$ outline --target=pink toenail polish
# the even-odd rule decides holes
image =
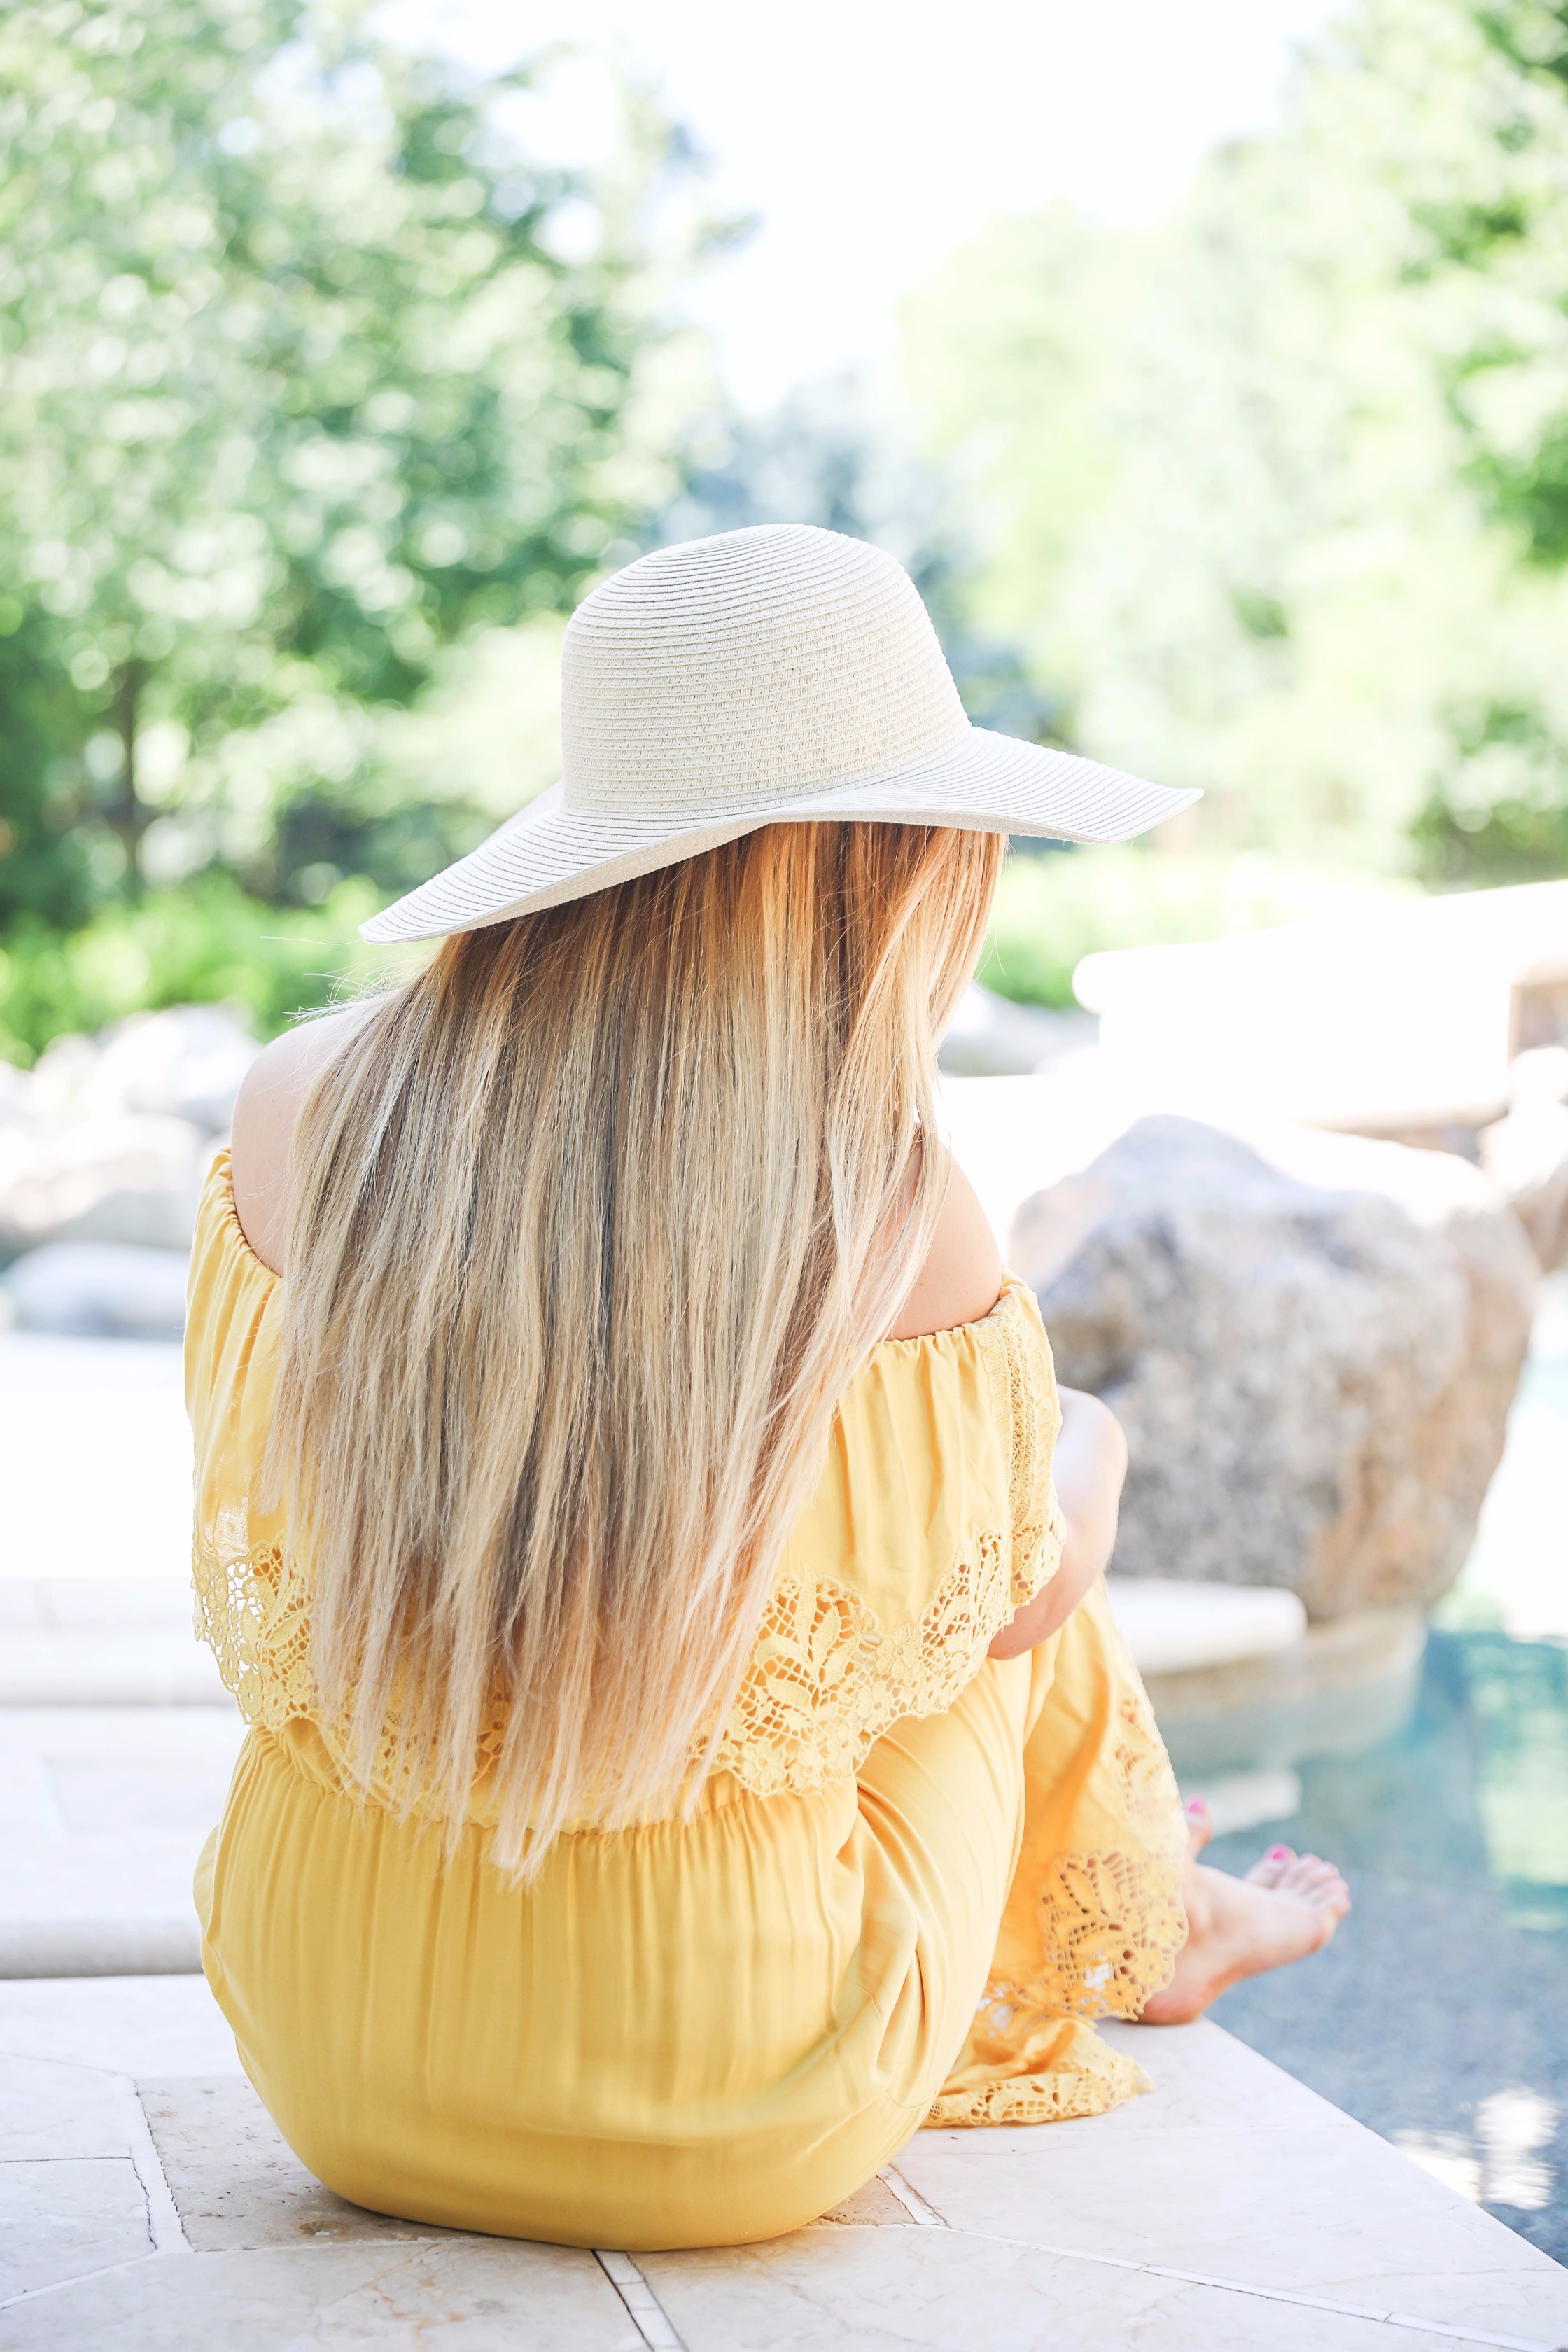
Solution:
[[[1191,1814],[1201,1814],[1205,1809],[1204,1801],[1200,1799],[1194,1799],[1187,1803],[1186,1811]]]
[[[1283,1845],[1277,1845],[1270,1850],[1268,1859],[1277,1861],[1286,1859],[1289,1849]]]

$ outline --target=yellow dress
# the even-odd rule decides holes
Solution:
[[[1012,1281],[988,1318],[931,1338],[884,1343],[842,1401],[819,1490],[794,1533],[713,1772],[692,1815],[607,1832],[584,1821],[561,1838],[534,1885],[520,1892],[488,1863],[486,1761],[478,1759],[471,1819],[452,1860],[418,1814],[399,1820],[384,1789],[353,1797],[311,1700],[308,1590],[258,1491],[276,1370],[281,1284],[247,1247],[221,1157],[205,1192],[193,1264],[186,1377],[196,1444],[196,1616],[251,1727],[196,1880],[205,1971],[258,2091],[304,2163],[345,2198],[395,2215],[510,2235],[635,2250],[756,2241],[812,2220],[874,2174],[921,2125],[1016,2124],[1100,2113],[1147,2084],[1092,2029],[1096,2015],[1133,2015],[1168,1976],[1182,1939],[1180,1804],[1142,1688],[1098,1588],[1049,1643],[1006,1663],[986,1658],[994,1634],[1055,1570],[1061,1546],[1049,1462],[1059,1419],[1047,1343],[1030,1293]]]

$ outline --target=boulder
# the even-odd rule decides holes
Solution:
[[[188,1258],[181,1251],[91,1243],[57,1243],[36,1249],[12,1265],[0,1282],[0,1298],[15,1327],[23,1330],[79,1337],[177,1338],[184,1332]]]
[[[0,1129],[29,1119],[31,1113],[30,1082],[27,1075],[5,1060],[0,1059]]]
[[[1568,1262],[1568,1048],[1555,1045],[1525,1052],[1516,1057],[1510,1071],[1510,1108],[1506,1117],[1482,1130],[1479,1140],[1481,1164],[1510,1201],[1544,1269],[1552,1270]]]
[[[1122,1574],[1288,1587],[1319,1621],[1364,1608],[1434,1601],[1457,1576],[1468,1550],[1527,1347],[1539,1269],[1517,1220],[1482,1173],[1455,1156],[1298,1129],[1248,1139],[1184,1118],[1141,1118],[1088,1168],[1024,1202],[1012,1230],[1011,1262],[1037,1290],[1063,1381],[1100,1394],[1124,1422],[1131,1457],[1115,1563]]]
[[[228,1129],[238,1087],[261,1048],[236,1013],[220,1004],[191,1004],[132,1015],[91,1037],[74,1035],[58,1038],[42,1055],[32,1076],[31,1095],[36,1116],[47,1119],[142,1114],[181,1119],[213,1136]]]
[[[1015,1003],[974,982],[966,990],[942,1040],[939,1056],[941,1069],[951,1075],[971,1076],[1021,1075],[1046,1068],[1074,1054],[1094,1047],[1099,1025],[1096,1016],[1079,1010],[1057,1011]]]
[[[201,1183],[212,1156],[212,1139],[192,1121],[173,1117],[125,1112],[14,1121],[0,1127],[0,1260],[49,1243],[110,1243],[157,1249],[189,1249]]]
[[[195,1004],[131,1016],[94,1036],[73,1034],[55,1039],[29,1075],[7,1070],[0,1077],[0,1262],[48,1243],[101,1243],[157,1249],[189,1248],[201,1181],[211,1158],[213,1138],[227,1129],[239,1085],[260,1048],[235,1013],[222,1005]]]

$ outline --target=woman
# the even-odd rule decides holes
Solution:
[[[416,979],[280,1039],[255,1066],[205,1200],[193,1273],[188,1381],[197,1439],[196,1585],[208,1634],[253,1726],[198,1878],[205,1968],[256,2086],[304,2162],[349,2199],[424,2221],[628,2249],[755,2240],[810,2221],[872,2175],[920,2125],[1042,2121],[1103,2111],[1144,2084],[1089,2020],[1195,2016],[1224,1984],[1324,1942],[1346,1905],[1337,1874],[1279,1851],[1245,1883],[1195,1866],[1167,1762],[1103,1597],[1125,1455],[1115,1421],[1089,1396],[1057,1396],[1045,1333],[936,1133],[933,1043],[975,965],[1007,832],[1125,838],[1187,797],[969,728],[917,594],[890,558],[826,531],[768,527],[660,551],[608,581],[574,616],[563,657],[564,784],[365,929],[372,938],[442,940]]]

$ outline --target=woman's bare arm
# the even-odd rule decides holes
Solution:
[[[1091,1394],[1065,1388],[1060,1392],[1063,1419],[1053,1464],[1058,1498],[1068,1527],[1061,1564],[1040,1596],[1019,1611],[989,1646],[991,1656],[1012,1657],[1040,1644],[1060,1628],[1111,1558],[1127,1458],[1124,1436],[1113,1413]],[[930,1255],[889,1336],[898,1339],[923,1336],[981,1318],[994,1307],[1005,1278],[1002,1260],[978,1198],[957,1163],[951,1163],[947,1191]]]
[[[961,1168],[950,1158],[942,1205],[924,1265],[916,1279],[888,1337],[901,1339],[932,1335],[985,1317],[995,1305],[1005,1278],[1002,1259],[980,1201]]]
[[[1063,1418],[1053,1465],[1057,1496],[1068,1529],[1059,1568],[1038,1596],[1017,1612],[989,1646],[992,1657],[1010,1658],[1038,1645],[1061,1627],[1110,1560],[1115,1542],[1121,1494],[1127,1466],[1126,1439],[1114,1414],[1100,1400],[1085,1392],[1065,1388],[1060,1392]]]

